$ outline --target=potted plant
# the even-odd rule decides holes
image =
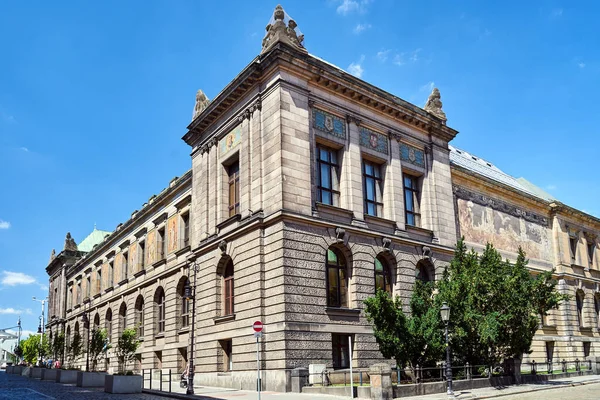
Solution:
[[[56,382],[60,383],[64,383],[73,384],[77,383],[77,373],[78,369],[75,367],[75,363],[81,354],[83,345],[82,338],[78,331],[75,331],[72,342],[66,346],[66,351],[68,363],[59,370],[56,377]]]
[[[63,356],[64,348],[64,342],[65,340],[64,333],[58,333],[50,343],[49,349],[55,363],[58,360],[62,360]],[[50,365],[48,369],[42,371],[42,380],[56,381],[58,370],[54,368]]]
[[[22,365],[21,367],[20,362],[23,356],[23,351],[21,342],[14,348],[13,352],[15,357],[15,361],[14,366],[12,370],[12,374],[15,374],[20,375],[22,370]]]
[[[100,358],[105,358],[107,352],[111,347],[108,341],[106,330],[95,328],[91,331],[89,346],[89,356],[92,366],[91,368],[93,372],[78,371],[77,386],[82,387],[104,387],[106,372],[97,372],[98,360]]]
[[[137,337],[137,330],[134,328],[129,328],[124,330],[117,343],[116,352],[119,364],[119,373],[112,375],[107,375],[105,381],[105,392],[112,393],[142,393],[142,376],[134,374],[132,370],[127,370],[127,364],[135,359],[135,354],[140,345],[140,342]]]

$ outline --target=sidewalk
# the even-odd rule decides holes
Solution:
[[[455,392],[456,399],[487,399],[511,395],[516,395],[523,393],[533,392],[559,388],[596,383],[600,383],[600,376],[596,375],[583,376],[549,381],[545,383],[533,384],[513,385],[506,387],[492,387]],[[404,397],[401,399],[426,400],[447,400],[448,396],[443,392],[438,394]]]

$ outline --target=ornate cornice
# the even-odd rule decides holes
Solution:
[[[548,219],[544,217],[500,200],[489,197],[469,190],[460,186],[453,185],[453,193],[457,198],[468,201],[487,207],[489,207],[497,211],[514,216],[518,218],[522,218],[527,221],[544,226],[548,226]]]

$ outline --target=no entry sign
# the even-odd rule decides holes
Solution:
[[[255,332],[261,332],[263,329],[263,325],[261,321],[255,321],[252,327]]]

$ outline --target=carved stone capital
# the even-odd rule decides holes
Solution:
[[[342,227],[337,227],[335,231],[336,235],[336,241],[339,243],[343,242],[346,233],[345,229],[341,228]]]
[[[362,121],[358,117],[348,114],[346,116],[346,121],[349,123],[353,123],[357,126],[361,126],[360,125]]]
[[[388,134],[390,138],[396,140],[398,142],[400,142],[402,137],[400,134],[392,131],[388,131]]]
[[[309,98],[308,103],[309,108],[313,108],[315,104],[315,100],[314,99],[310,99]]]

